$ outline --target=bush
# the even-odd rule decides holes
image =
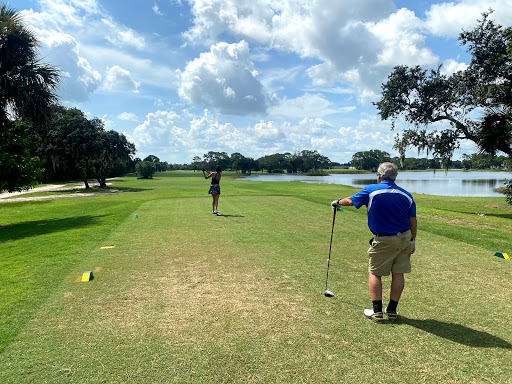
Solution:
[[[312,170],[309,172],[305,174],[308,176],[329,176],[329,173],[322,170]]]
[[[506,184],[505,190],[506,198],[506,202],[510,205],[512,205],[512,180],[508,180],[505,184]]]
[[[152,162],[146,161],[142,161],[138,163],[137,163],[135,169],[136,167],[136,173],[141,176],[139,177],[145,179],[152,178],[153,174],[156,172],[156,165]]]

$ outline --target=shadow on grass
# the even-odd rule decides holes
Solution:
[[[485,213],[484,216],[495,217],[499,218],[510,219],[512,220],[512,212],[510,213]],[[453,210],[438,208],[439,211],[444,211],[449,212],[460,213],[477,216],[481,216],[479,212],[477,210],[473,212],[473,211],[469,212],[460,210]]]
[[[440,337],[471,347],[496,348],[512,349],[512,344],[498,337],[492,335],[486,332],[476,330],[457,324],[444,322],[431,319],[420,320],[407,318],[402,316],[397,320],[397,324],[404,324],[412,326],[434,335]]]
[[[88,189],[82,188],[65,189],[65,190],[50,191],[48,194],[62,195],[78,193],[85,194],[89,193],[93,194],[102,193],[106,194],[110,193],[127,192],[143,192],[152,190],[153,189],[145,188],[121,187],[110,187],[104,188],[92,187]]]
[[[32,221],[23,222],[5,226],[0,228],[0,242],[15,240],[57,232],[61,232],[72,229],[93,225],[99,222],[99,218],[106,216],[107,215],[100,215],[98,216],[83,216],[60,219]]]
[[[233,217],[246,217],[242,215],[233,215],[225,214],[221,214],[220,218],[221,217],[228,217],[226,218]]]

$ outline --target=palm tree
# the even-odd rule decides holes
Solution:
[[[500,108],[496,107],[487,109],[479,122],[479,128],[477,144],[481,153],[490,155],[494,157],[500,151],[505,153],[512,157],[512,108],[508,107]]]
[[[57,100],[55,92],[59,78],[59,70],[49,65],[41,64],[37,53],[38,42],[34,35],[24,26],[21,16],[16,10],[9,8],[4,4],[0,4],[0,121],[4,121],[9,117],[21,118],[37,124],[45,121],[48,115],[48,106]]]
[[[3,4],[0,4],[0,193],[4,190],[11,192],[31,188],[41,176],[43,171],[39,159],[33,155],[26,133],[30,126],[37,127],[47,121],[51,104],[55,102],[57,98],[55,92],[59,77],[59,69],[39,63],[37,48],[38,43],[35,37],[23,24],[19,13]]]

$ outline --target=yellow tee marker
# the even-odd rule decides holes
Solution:
[[[110,249],[115,247],[117,245],[107,245],[109,246],[103,246],[99,248],[101,249]]]
[[[93,272],[91,271],[85,271],[82,276],[81,282],[87,282],[92,280],[94,278],[93,276]]]
[[[510,260],[508,259],[510,259],[507,253],[497,252],[493,255],[504,259]]]

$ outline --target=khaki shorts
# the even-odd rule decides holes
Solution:
[[[415,242],[412,238],[410,230],[400,234],[389,236],[376,236],[373,240],[371,246],[368,251],[369,259],[369,272],[377,276],[388,276],[390,272],[397,273],[411,273],[411,265],[410,261],[411,253],[415,246]]]

